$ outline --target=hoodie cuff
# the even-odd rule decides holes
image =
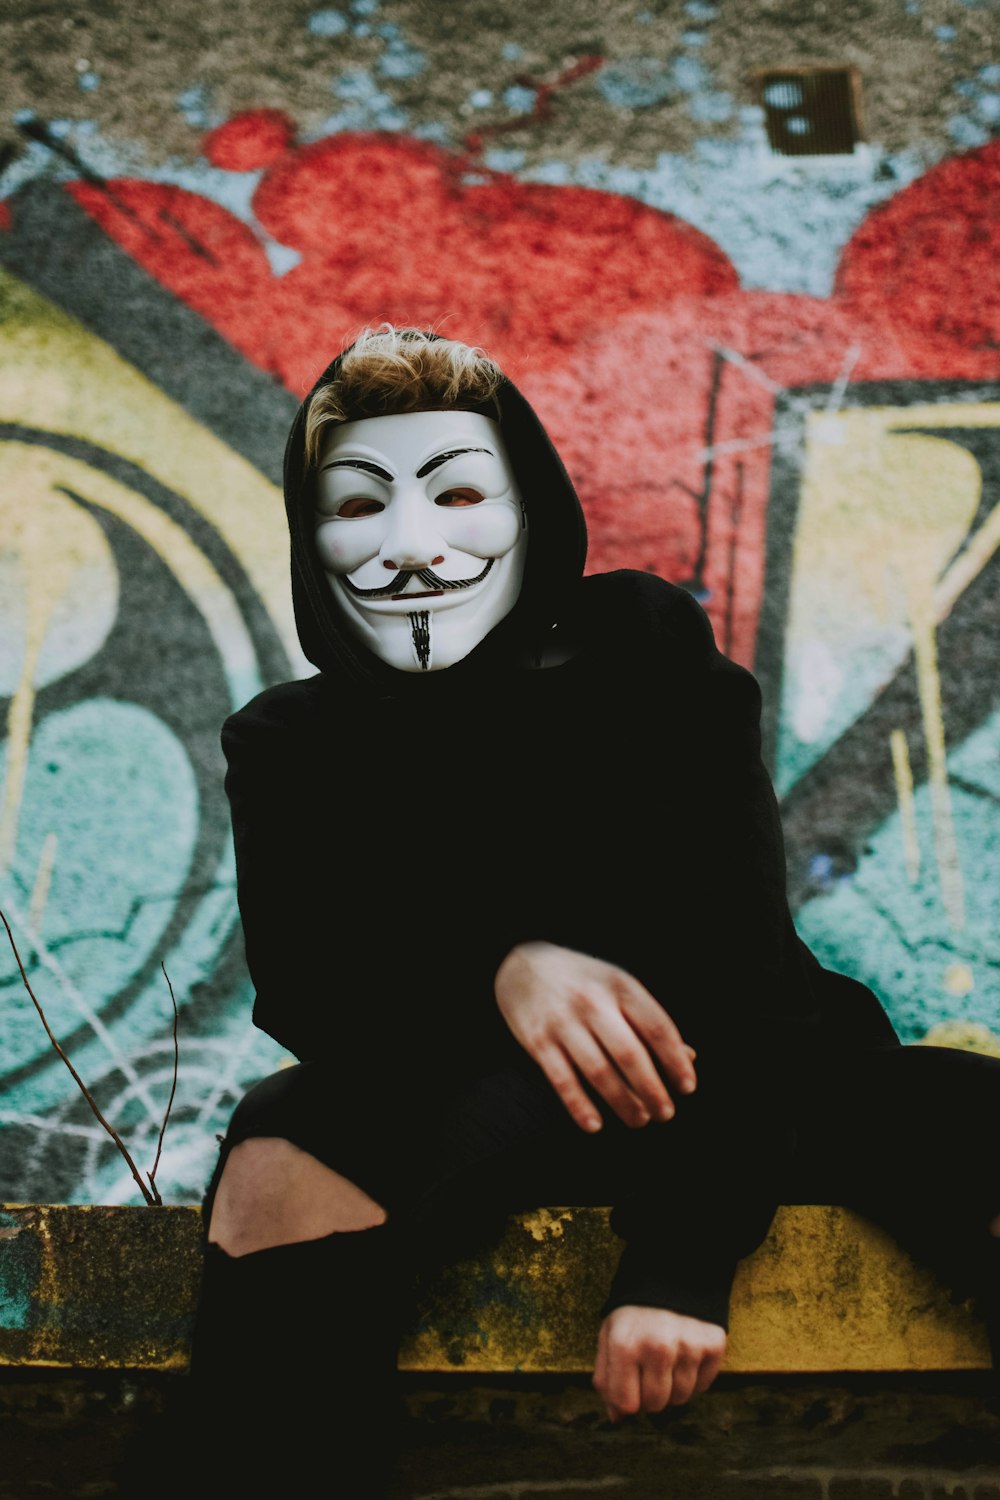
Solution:
[[[666,1250],[656,1253],[627,1243],[622,1253],[608,1295],[600,1309],[601,1321],[619,1306],[630,1305],[657,1307],[719,1326],[728,1332],[730,1295],[738,1260],[700,1261],[686,1265],[681,1263]]]

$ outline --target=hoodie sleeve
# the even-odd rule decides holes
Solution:
[[[755,676],[719,652],[707,615],[687,592],[652,577],[639,589],[649,616],[641,632],[644,645],[635,682],[630,779],[621,778],[619,831],[603,847],[594,877],[596,898],[588,917],[595,939],[607,947],[603,953],[639,978],[666,1009],[702,1059],[732,1057],[765,1070],[770,1079],[787,1076],[793,1061],[817,1053],[821,1012],[812,973],[796,933],[787,899],[784,842],[778,803],[761,754],[761,692]]]
[[[644,639],[654,641],[643,669],[648,684],[663,683],[661,702],[638,712],[643,724],[633,792],[623,808],[626,827],[609,882],[591,916],[594,951],[636,975],[663,1006],[697,1053],[698,1088],[689,1098],[677,1098],[674,1120],[647,1125],[641,1133],[658,1130],[670,1150],[642,1153],[643,1171],[622,1185],[610,1226],[626,1243],[602,1314],[627,1303],[667,1308],[727,1327],[730,1289],[736,1266],[765,1239],[780,1195],[780,1175],[793,1141],[794,1095],[801,1072],[818,1053],[818,1001],[787,904],[783,839],[778,804],[760,752],[760,691],[754,676],[718,652],[707,616],[690,596],[653,579],[641,589],[650,609]],[[601,909],[620,914],[601,929]]]
[[[301,1061],[321,1061],[342,1088],[354,1090],[376,1069],[385,1089],[433,1077],[443,1086],[513,1050],[492,996],[490,965],[497,918],[494,899],[476,900],[447,945],[447,962],[441,967],[439,933],[428,926],[427,890],[398,840],[385,857],[384,774],[357,782],[343,773],[381,741],[383,771],[391,777],[396,753],[394,735],[373,730],[371,715],[348,730],[317,679],[269,689],[225,722],[222,735],[235,855],[238,900],[248,970],[254,987],[253,1022]],[[432,958],[439,972],[426,974],[426,957]]]
[[[238,893],[248,970],[255,989],[253,1023],[302,1061],[316,1054],[317,1038],[331,1030],[335,1014],[337,1046],[349,1049],[352,1043],[350,1008],[335,1008],[336,984],[328,946],[331,917],[328,887],[319,877],[323,851],[309,844],[303,833],[315,824],[316,777],[312,763],[315,734],[309,721],[308,700],[302,684],[288,684],[261,694],[224,723],[221,739],[227,765],[225,788],[231,811]]]
[[[751,1079],[734,1067],[709,1064],[702,1068],[697,1093],[679,1102],[676,1118],[656,1128],[672,1148],[655,1161],[655,1153],[622,1185],[611,1212],[610,1228],[625,1243],[601,1315],[627,1304],[664,1308],[728,1328],[730,1292],[738,1264],[765,1240],[781,1196],[780,1177],[794,1143],[794,1131],[773,1098],[762,1097]]]

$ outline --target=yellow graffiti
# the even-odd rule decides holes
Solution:
[[[182,527],[148,501],[114,479],[82,461],[35,444],[10,441],[0,446],[0,524],[11,524],[11,543],[3,551],[20,563],[26,580],[22,593],[28,617],[23,661],[14,695],[9,726],[9,749],[0,834],[0,848],[8,864],[14,851],[19,810],[26,770],[37,669],[45,660],[46,629],[61,611],[75,621],[87,621],[86,610],[65,610],[67,595],[82,574],[107,584],[107,573],[84,568],[99,552],[93,534],[101,535],[96,523],[62,493],[67,490],[118,516],[158,554],[196,606],[213,638],[230,683],[234,709],[259,685],[254,648],[234,595]],[[53,506],[60,507],[57,518],[65,538],[57,541],[53,529]],[[61,567],[49,569],[46,561],[52,553],[63,559]],[[81,638],[92,643],[100,632],[83,628]],[[22,511],[29,519],[17,528],[11,518]]]
[[[964,996],[972,992],[975,987],[974,976],[967,965],[960,962],[950,964],[944,978],[944,988],[951,994],[958,996]]]
[[[30,936],[37,938],[41,933],[55,862],[58,839],[56,834],[53,830],[44,838],[29,906],[27,930]]]
[[[918,880],[920,868],[920,851],[916,824],[913,780],[908,748],[904,731],[897,728],[891,732],[890,741],[900,816],[904,850],[904,860],[909,880],[914,883]]]
[[[979,504],[981,484],[980,468],[971,454],[948,440],[913,434],[893,434],[884,441],[878,478],[899,508],[885,578],[894,573],[901,581],[912,636],[928,766],[935,850],[943,902],[952,928],[957,931],[965,925],[964,889],[949,788],[936,642],[934,591],[937,580],[971,528]]]
[[[947,1047],[978,1052],[991,1056],[1000,1057],[1000,1037],[984,1024],[955,1018],[943,1021],[932,1026],[920,1040],[920,1044]]]
[[[0,270],[0,419],[92,442],[129,461],[180,496],[210,522],[242,567],[267,611],[296,673],[312,671],[302,655],[294,625],[289,587],[287,537],[281,491],[100,339],[5,271]]]
[[[1000,544],[1000,508],[970,537],[980,504],[981,474],[974,457],[956,442],[899,428],[998,425],[998,407],[952,404],[819,412],[809,421],[800,524],[794,547],[789,635],[805,661],[804,643],[819,661],[845,662],[865,657],[875,642],[893,641],[900,661],[908,644],[914,657],[927,762],[935,865],[946,919],[954,932],[965,923],[964,883],[952,809],[935,629]],[[908,746],[898,729],[889,737],[902,824],[907,876],[915,881],[920,865]]]
[[[117,602],[117,573],[108,543],[95,520],[54,489],[51,473],[38,451],[19,444],[0,445],[0,521],[4,587],[0,608],[5,648],[0,687],[11,695],[7,724],[8,752],[0,814],[0,872],[8,867],[14,851],[37,688],[85,661],[101,644],[112,624]]]

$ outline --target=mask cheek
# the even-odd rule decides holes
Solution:
[[[515,546],[521,535],[520,511],[508,504],[471,507],[450,512],[441,530],[449,545],[458,550],[483,558],[500,558]]]
[[[377,555],[380,544],[379,537],[362,521],[345,523],[332,520],[319,524],[315,533],[314,543],[320,563],[325,572],[341,576],[351,573]]]

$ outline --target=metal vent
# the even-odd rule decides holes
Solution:
[[[759,101],[764,110],[768,141],[775,152],[789,156],[851,154],[860,138],[860,82],[853,68],[793,67],[785,69],[764,71],[756,75]]]

